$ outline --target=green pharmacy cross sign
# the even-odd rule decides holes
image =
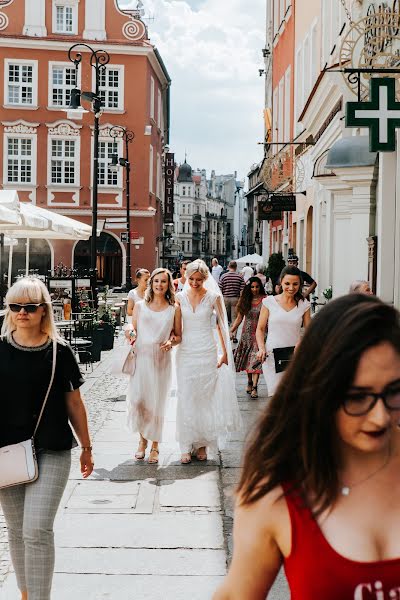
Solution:
[[[395,78],[370,78],[370,102],[348,102],[346,105],[346,127],[368,127],[370,131],[370,152],[390,152],[396,150],[396,137],[395,132],[396,128],[400,128],[400,102],[396,101]]]

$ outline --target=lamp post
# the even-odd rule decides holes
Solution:
[[[98,181],[99,159],[99,120],[103,103],[100,97],[100,78],[110,60],[108,52],[104,50],[96,50],[84,43],[77,43],[70,47],[68,54],[68,58],[75,66],[75,85],[77,85],[77,79],[78,69],[83,57],[78,48],[84,49],[85,47],[90,53],[90,65],[95,69],[95,92],[86,92],[82,91],[76,87],[71,90],[70,105],[67,111],[69,117],[74,119],[78,114],[80,119],[83,112],[87,112],[80,105],[81,98],[91,102],[94,115],[93,156],[92,210],[92,227],[90,273],[91,277],[93,298],[96,306],[97,304],[97,294],[96,290],[97,280],[97,224],[98,202]]]
[[[129,159],[129,144],[133,141],[135,134],[130,130],[122,126],[116,125],[110,128],[110,136],[114,139],[118,137],[122,137],[125,143],[125,158],[120,157],[116,154],[112,154],[112,161],[109,167],[109,170],[118,172],[119,166],[126,167],[126,215],[127,223],[126,272],[126,288],[128,291],[132,289],[131,272],[131,237],[130,214],[130,177],[131,165]]]

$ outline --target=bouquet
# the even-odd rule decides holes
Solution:
[[[324,289],[322,293],[325,299],[328,301],[332,299],[332,286],[330,286],[325,289]]]

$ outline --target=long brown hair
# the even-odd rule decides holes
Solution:
[[[253,295],[251,289],[252,283],[258,283],[260,290],[260,295],[261,297],[265,296],[264,289],[261,280],[256,276],[249,278],[249,279],[242,291],[237,305],[237,311],[242,315],[246,316],[252,308],[252,303]]]
[[[364,351],[384,341],[389,342],[400,354],[400,315],[396,310],[375,297],[358,294],[352,294],[332,301],[313,318],[276,392],[251,437],[245,455],[243,472],[238,488],[242,504],[252,504],[277,486],[285,483],[304,494],[316,516],[333,505],[339,494],[337,437],[335,417],[341,403],[353,381],[360,358]]]
[[[173,283],[172,274],[168,269],[164,268],[157,268],[152,272],[147,284],[145,295],[145,301],[148,305],[153,301],[154,297],[153,284],[154,279],[158,274],[166,273],[168,278],[168,288],[165,294],[166,299],[170,305],[175,305],[175,289]]]

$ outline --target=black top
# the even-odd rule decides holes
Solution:
[[[30,348],[19,346],[15,341],[11,343],[0,337],[0,447],[26,440],[32,437],[51,377],[53,347],[51,339],[40,347]],[[68,420],[65,393],[79,388],[84,382],[74,355],[70,346],[57,343],[57,358],[54,380],[35,439],[36,448],[60,451],[70,449],[76,445]]]
[[[312,285],[315,281],[309,274],[305,272],[300,270],[300,272],[304,282],[305,283],[309,285]]]

